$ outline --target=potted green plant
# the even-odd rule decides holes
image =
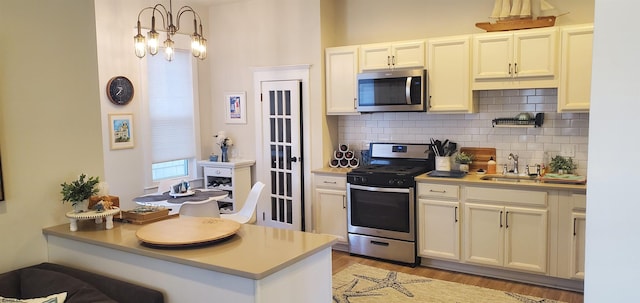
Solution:
[[[78,179],[69,183],[65,182],[61,184],[62,189],[60,193],[62,194],[62,202],[70,202],[76,212],[81,212],[86,210],[88,205],[88,199],[100,191],[96,186],[99,182],[99,177],[91,177],[87,178],[86,174],[81,174]]]
[[[459,164],[459,170],[467,172],[469,171],[469,164],[473,162],[472,161],[474,158],[474,156],[470,154],[466,154],[465,152],[459,152],[455,157],[455,162]]]
[[[570,157],[566,157],[558,155],[554,157],[553,157],[550,162],[549,164],[551,171],[560,174],[571,174],[576,167],[577,166],[573,163],[573,159]]]

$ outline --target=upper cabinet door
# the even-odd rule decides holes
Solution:
[[[427,62],[427,66],[429,81],[429,94],[428,111],[445,113],[452,112],[468,113],[476,111],[473,104],[470,81],[471,66],[470,57],[471,59],[470,49],[471,39],[469,35],[464,36],[448,37],[428,40]]]
[[[394,68],[404,68],[425,67],[425,45],[424,41],[420,40],[421,41],[410,41],[392,44],[392,57]]]
[[[558,39],[557,28],[535,29],[504,33],[475,34],[473,40],[473,89],[513,89],[558,87],[558,63]]]
[[[513,76],[518,78],[527,77],[555,76],[557,69],[557,30],[554,28],[550,30],[538,30],[530,32],[514,33],[514,61]]]
[[[475,79],[503,79],[512,77],[512,71],[510,70],[513,60],[513,34],[509,33],[500,33],[498,34],[487,34],[475,35],[473,41],[473,74]]]
[[[357,109],[357,84],[358,60],[359,46],[348,46],[344,47],[326,48],[325,55],[326,98],[326,113],[329,115],[351,115],[358,114]]]
[[[392,67],[391,62],[391,44],[369,44],[361,46],[360,64],[360,69],[364,70],[388,69]]]
[[[564,27],[561,31],[562,40],[561,51],[560,82],[558,92],[558,112],[588,112],[590,108],[592,65],[593,25],[590,24],[586,25]]]
[[[424,67],[425,45],[423,40],[410,41],[391,43],[370,44],[361,46],[360,65],[360,70],[383,70],[397,68],[405,68]]]

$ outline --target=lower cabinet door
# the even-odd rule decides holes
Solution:
[[[505,255],[504,266],[507,268],[540,273],[547,273],[547,245],[548,241],[547,230],[547,210],[530,208],[505,207],[504,229],[505,233]]]
[[[346,191],[334,189],[316,188],[315,191],[315,199],[317,218],[316,216],[315,225],[316,232],[334,235],[339,237],[339,241],[344,243],[348,242],[347,234]]]
[[[570,277],[578,279],[584,279],[585,263],[585,240],[586,220],[586,216],[584,212],[572,212],[573,233],[573,237],[570,256]]]
[[[465,208],[465,260],[470,263],[495,266],[524,271],[540,273],[547,273],[548,238],[547,233],[547,209],[509,207],[482,204],[466,203]]]
[[[503,217],[504,211],[504,207],[500,206],[470,203],[466,203],[464,210],[465,242],[465,251],[464,258],[466,262],[484,265],[503,266],[504,238],[504,221]]]
[[[418,208],[418,252],[420,256],[459,261],[460,259],[460,211],[458,202],[442,201],[419,199]]]

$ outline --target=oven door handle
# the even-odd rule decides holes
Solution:
[[[353,189],[368,191],[379,192],[402,193],[410,193],[410,192],[409,188],[392,188],[372,187],[349,184],[350,188]]]

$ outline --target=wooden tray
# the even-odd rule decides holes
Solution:
[[[143,224],[152,222],[168,218],[169,209],[161,209],[156,211],[150,212],[145,212],[143,213],[131,211],[122,211],[122,219],[135,224]]]
[[[469,166],[469,171],[474,172],[481,168],[482,169],[487,170],[487,163],[492,156],[497,162],[496,155],[496,148],[470,147],[462,147],[459,152],[464,152],[467,154],[474,155],[474,159]]]
[[[171,247],[199,245],[224,239],[233,235],[239,230],[241,224],[235,221],[227,219],[208,217],[194,217],[182,216],[175,219],[171,219],[158,222],[152,223],[141,228],[135,233],[138,239],[145,243],[151,244],[155,246],[162,246]]]

